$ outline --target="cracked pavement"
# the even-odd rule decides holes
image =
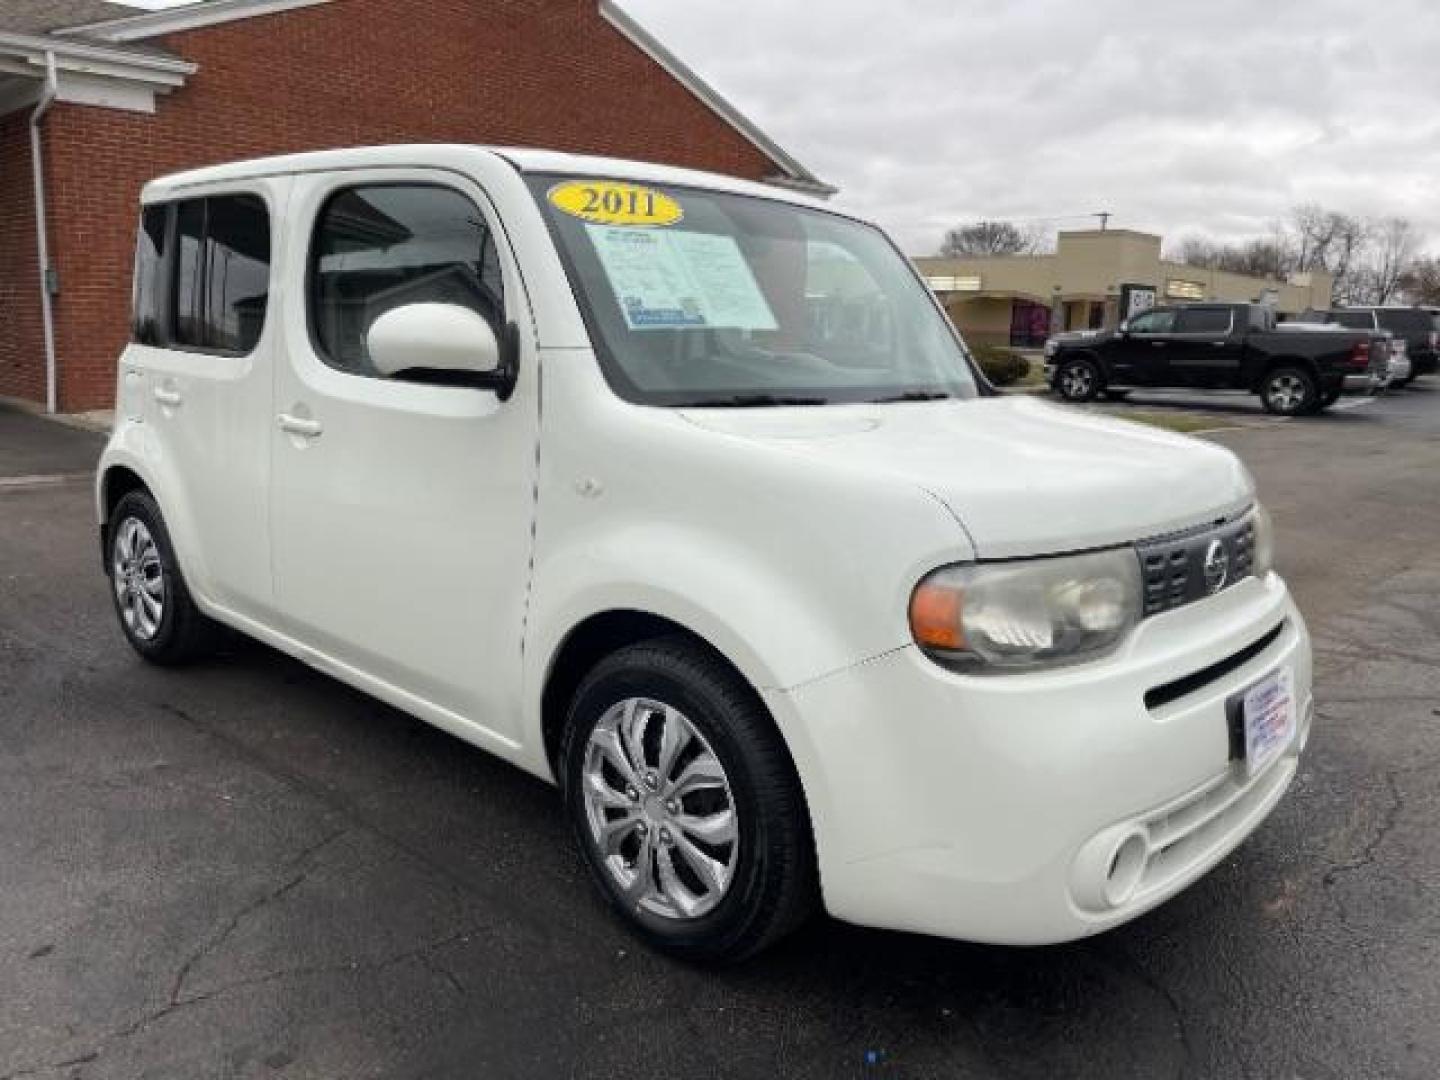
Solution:
[[[779,1076],[1016,1077],[1435,1077],[1440,1069],[1440,576],[1440,382],[1331,417],[1215,434],[1247,460],[1278,523],[1280,562],[1316,635],[1318,727],[1294,789],[1258,833],[1210,876],[1139,922],[1083,943],[1026,952],[855,929],[822,919],[776,950],[741,968],[707,973],[650,956],[611,921],[591,893],[552,791],[507,766],[260,646],[236,641],[217,661],[180,673],[144,667],[121,641],[100,576],[86,472],[100,440],[0,409],[0,479],[31,479],[0,486],[0,1079],[483,1077]]]

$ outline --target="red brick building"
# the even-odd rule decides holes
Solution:
[[[5,0],[0,6],[0,396],[27,399],[66,412],[106,408],[112,400],[115,361],[128,335],[130,278],[139,190],[153,176],[200,165],[278,153],[377,143],[442,141],[539,146],[697,167],[822,192],[829,190],[608,0],[204,0],[155,12],[108,0]]]

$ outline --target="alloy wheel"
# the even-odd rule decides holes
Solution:
[[[1307,387],[1299,376],[1287,372],[1277,376],[1270,381],[1267,392],[1267,396],[1272,408],[1281,413],[1293,413],[1301,407],[1307,395]]]
[[[645,698],[628,698],[607,709],[596,724],[587,743],[581,780],[583,801],[591,840],[608,875],[629,904],[639,911],[671,920],[696,920],[714,910],[729,891],[738,862],[740,839],[736,807],[726,770],[708,742],[685,715],[668,704]]]
[[[117,526],[112,547],[112,580],[123,621],[128,631],[139,640],[149,642],[158,634],[164,616],[166,595],[165,573],[157,544],[145,523],[134,517],[128,517]]]
[[[1068,365],[1059,373],[1060,387],[1063,396],[1070,399],[1083,399],[1088,397],[1094,388],[1095,378],[1093,370],[1086,363]]]

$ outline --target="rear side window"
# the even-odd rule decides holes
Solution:
[[[309,291],[310,317],[314,341],[321,358],[330,366],[353,374],[375,376],[365,340],[372,322],[392,308],[417,303],[447,303],[471,308],[487,320],[499,337],[504,324],[504,298],[501,266],[494,238],[476,204],[456,190],[434,185],[366,185],[342,190],[330,198],[319,215],[312,246]]]
[[[1420,335],[1427,334],[1435,328],[1435,320],[1431,313],[1420,309],[1402,309],[1400,310],[1383,310],[1377,313],[1381,328],[1405,335]]]
[[[161,345],[164,338],[166,282],[164,277],[170,215],[168,205],[151,205],[143,208],[137,244],[134,269],[133,316],[133,335],[136,342],[148,345]]]
[[[1331,313],[1330,320],[1337,324],[1351,329],[1370,330],[1375,329],[1375,322],[1373,314],[1368,311],[1338,311]]]
[[[262,199],[251,194],[190,200],[180,203],[177,210],[175,292],[172,344],[178,348],[244,355],[254,350],[263,329],[268,302],[271,254],[269,213]]]
[[[1202,334],[1224,334],[1230,332],[1232,325],[1232,312],[1226,308],[1188,308],[1180,311],[1176,329],[1177,333]]]

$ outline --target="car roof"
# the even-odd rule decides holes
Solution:
[[[638,161],[537,149],[460,144],[414,144],[331,150],[253,159],[172,174],[155,179],[144,187],[142,202],[153,202],[181,196],[187,189],[265,178],[366,168],[410,166],[460,169],[479,158],[501,159],[522,173],[574,175],[692,187],[761,197],[834,212],[833,208],[815,198],[775,185],[749,181],[726,175]]]

